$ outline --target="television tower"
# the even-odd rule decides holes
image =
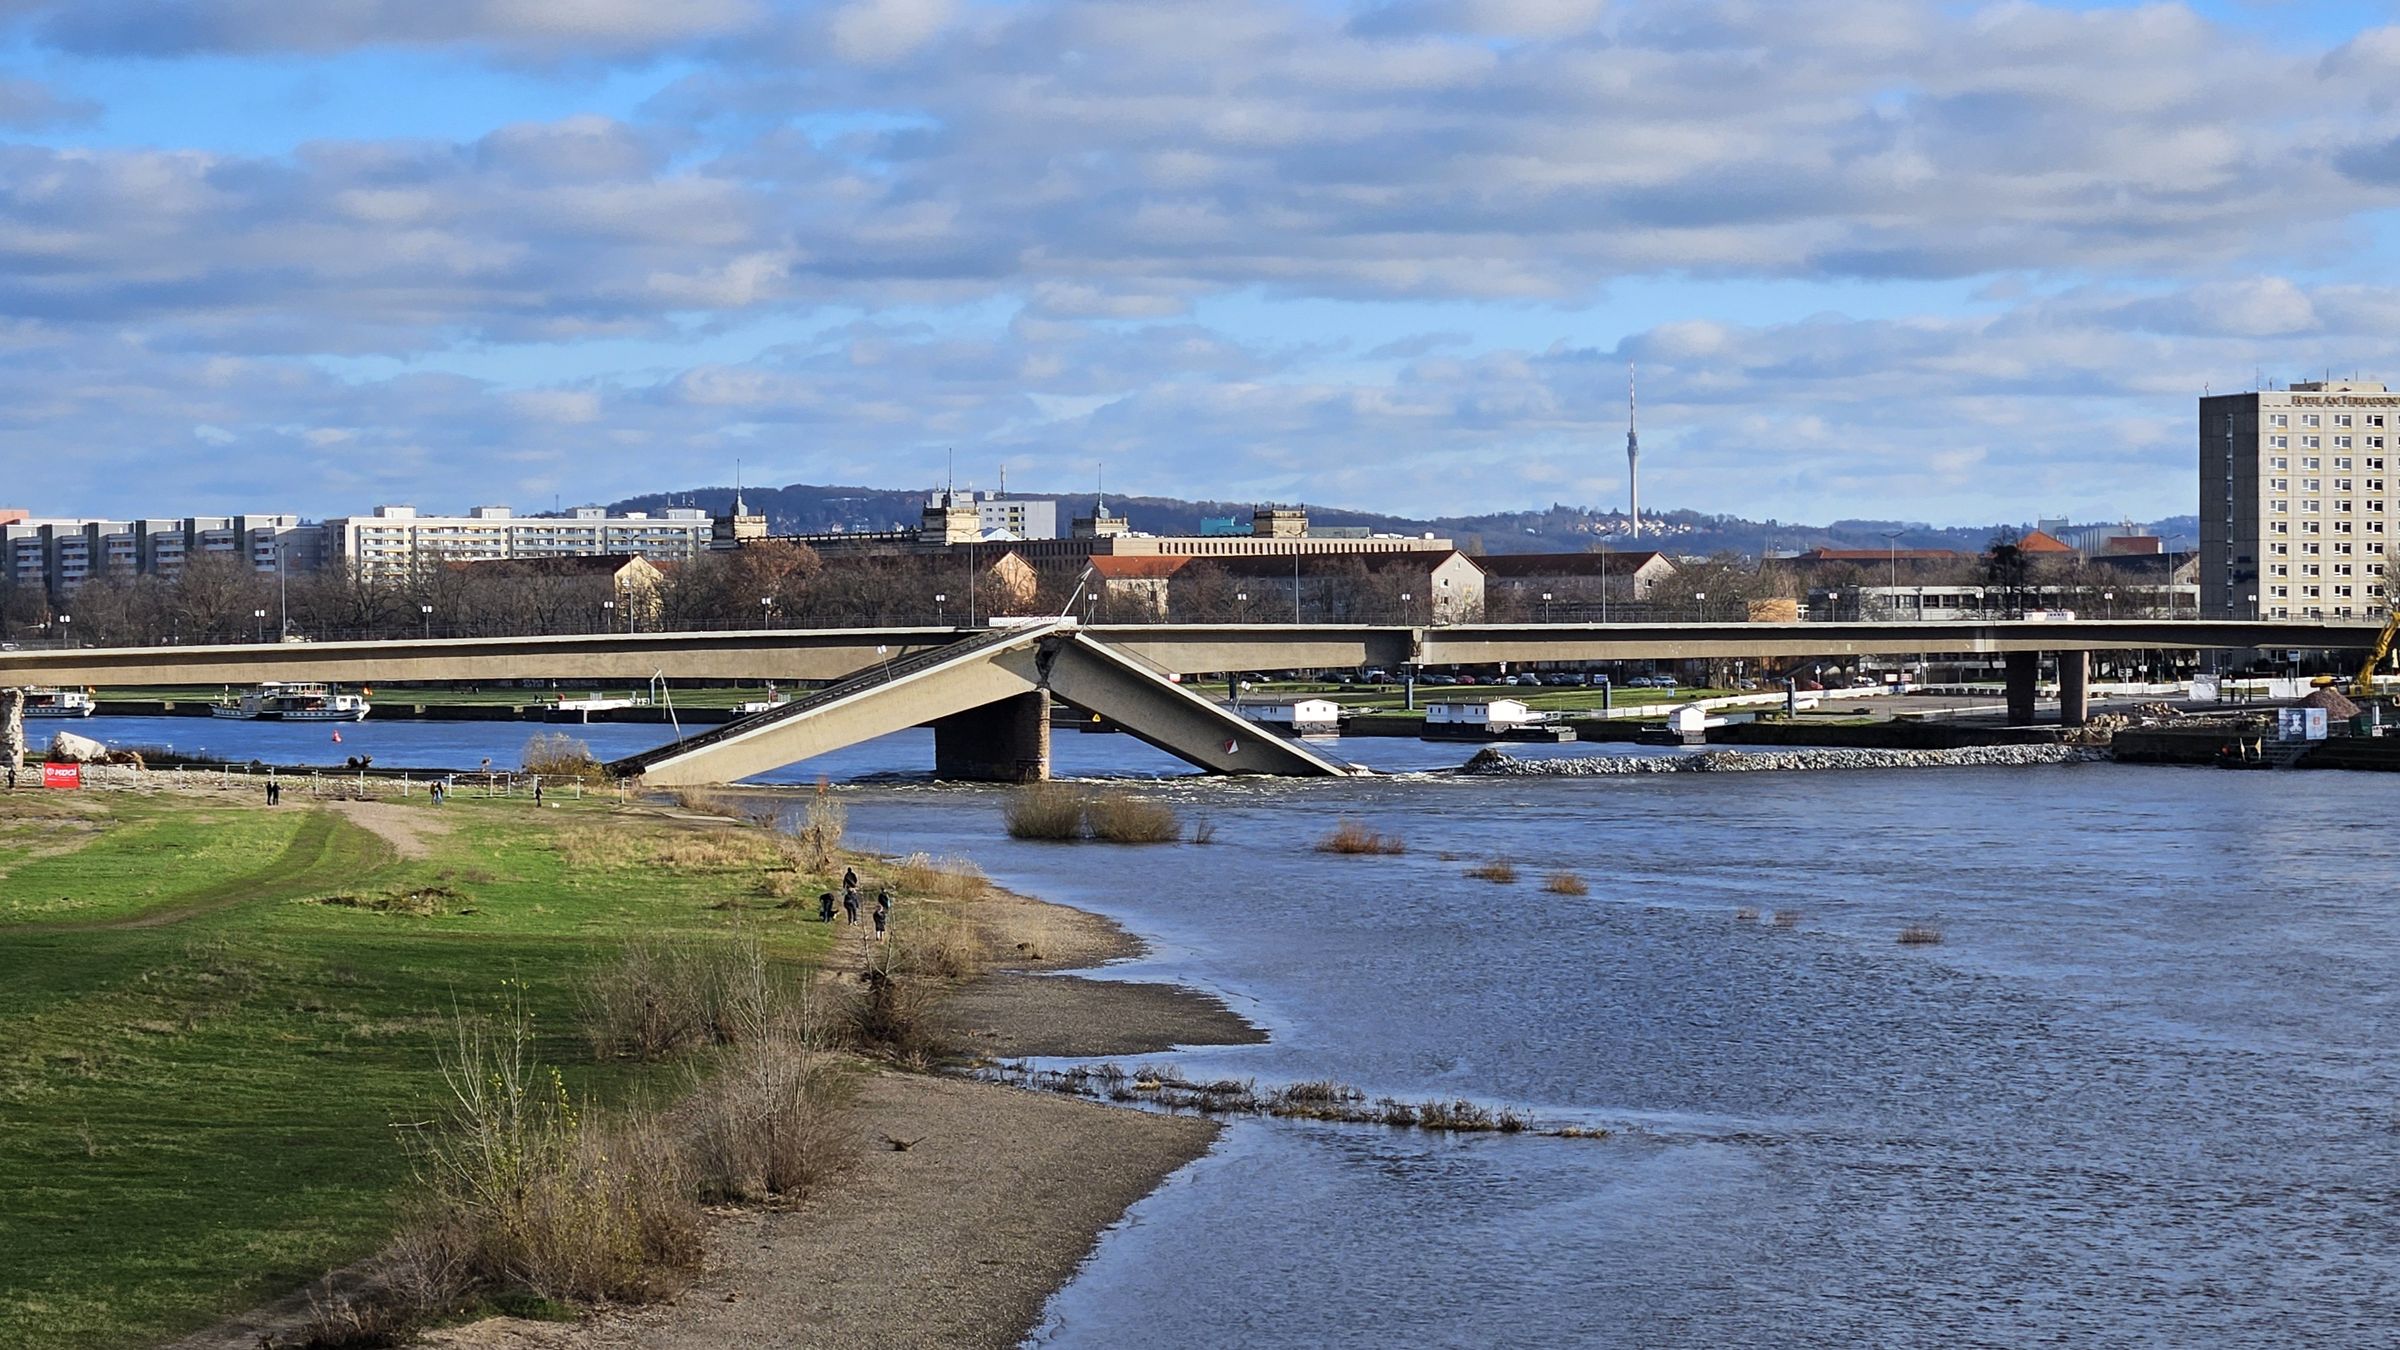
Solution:
[[[1635,372],[1633,363],[1628,364],[1628,428],[1626,445],[1629,473],[1630,503],[1629,537],[1638,539],[1640,527],[1638,463],[1639,457],[1638,436],[1636,426],[1636,411]]]

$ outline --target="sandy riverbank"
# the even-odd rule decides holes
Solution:
[[[1017,1345],[1106,1229],[1135,1201],[1210,1147],[1220,1127],[1200,1119],[1159,1115],[949,1077],[878,1070],[865,1082],[845,1121],[861,1147],[858,1165],[808,1201],[788,1211],[727,1210],[716,1218],[703,1275],[675,1301],[647,1308],[603,1311],[573,1325],[502,1318],[428,1334],[421,1344],[465,1350],[698,1350],[702,1347],[1004,1347]],[[996,890],[970,907],[993,972],[951,995],[944,1013],[965,1053],[989,1056],[1142,1054],[1181,1044],[1257,1042],[1264,1034],[1213,999],[1195,991],[1047,973],[1137,954],[1140,944],[1114,923],[1082,911]]]

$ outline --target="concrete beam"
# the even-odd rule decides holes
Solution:
[[[253,684],[273,680],[319,680],[363,685],[384,681],[485,681],[516,678],[585,678],[638,683],[660,673],[671,679],[763,680],[837,680],[875,665],[950,644],[979,630],[913,628],[622,634],[129,648],[72,648],[0,652],[0,685],[120,686]]]
[[[1033,650],[1019,647],[980,654],[887,684],[881,684],[796,715],[768,720],[747,731],[736,724],[684,754],[664,754],[640,771],[645,786],[664,787],[730,783],[895,732],[930,723],[1038,692]]]
[[[1080,633],[1048,641],[1042,658],[1048,687],[1068,704],[1111,720],[1138,738],[1203,769],[1216,773],[1303,776],[1349,775],[1361,771],[1239,715],[1190,688],[1174,682],[1120,650]]]

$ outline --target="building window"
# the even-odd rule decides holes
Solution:
[[[2350,555],[2353,551],[2353,546],[2347,542],[2337,542],[2334,550],[2337,555],[2345,556]]]
[[[2352,480],[2345,478],[2335,480],[2335,492],[2348,492],[2352,490]],[[2346,463],[2336,467],[2346,467]]]
[[[2270,425],[2278,427],[2284,427],[2289,425],[2288,414],[2276,413],[2269,416]]]
[[[2320,586],[2303,586],[2301,590],[2303,599],[2322,599]]]
[[[2321,508],[2320,498],[2302,498],[2300,507],[2303,514],[2314,514],[2319,512]]]
[[[2321,564],[2302,564],[2300,571],[2301,575],[2311,577],[2321,576]]]
[[[2352,416],[2346,413],[2341,413],[2334,416],[2333,424],[2337,427],[2349,427],[2353,425]]]
[[[2311,412],[2302,415],[2301,425],[2308,427],[2317,427],[2321,425],[2321,420],[2318,414]]]
[[[2383,427],[2386,421],[2383,414],[2367,414],[2366,419],[2366,425],[2370,427]]]
[[[2322,490],[2322,479],[2316,478],[2311,478],[2304,481],[2303,491],[2314,493]]]
[[[2333,575],[2340,577],[2349,577],[2354,575],[2354,564],[2342,563],[2333,565]]]
[[[2276,556],[2288,556],[2289,550],[2289,545],[2285,543],[2272,543],[2269,552]]]
[[[2322,466],[2318,457],[2310,456],[2302,459],[2301,467],[2305,470],[2316,470]]]
[[[2322,442],[2320,437],[2315,435],[2304,435],[2301,439],[2302,448],[2319,448]]]
[[[2268,508],[2271,513],[2287,513],[2289,509],[2288,499],[2272,499],[2268,504]]]
[[[2283,456],[2275,456],[2271,461],[2271,467],[2275,469],[2282,470],[2289,468],[2288,458]]]
[[[2284,577],[2289,575],[2288,564],[2271,564],[2269,568],[2269,576]]]
[[[2288,587],[2279,585],[2270,587],[2270,597],[2276,599],[2283,599],[2288,598]]]
[[[2289,449],[2289,435],[2275,435],[2270,437],[2271,448],[2280,449]]]
[[[2279,520],[2270,522],[2269,528],[2271,533],[2280,534],[2290,534],[2289,522]]]
[[[2307,556],[2314,556],[2321,553],[2321,546],[2314,542],[2304,542],[2302,546],[2302,555]]]

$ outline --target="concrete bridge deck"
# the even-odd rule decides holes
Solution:
[[[1349,767],[1256,726],[1174,682],[1176,675],[1292,668],[1727,658],[1762,659],[1957,652],[2004,656],[2014,719],[2031,721],[2033,676],[2041,653],[2059,656],[2063,721],[2081,722],[2089,652],[2148,648],[2362,650],[2376,642],[2380,623],[2153,619],[1956,622],[1539,624],[1420,627],[1360,625],[1081,625],[1064,618],[976,629],[938,628],[622,634],[0,651],[0,686],[250,684],[269,680],[474,681],[527,678],[831,681],[846,683],[655,753],[628,767],[660,783],[730,781],[909,725],[936,728],[938,768],[955,776],[1023,778],[1046,772],[1048,698],[1054,694],[1212,772],[1345,773]]]

